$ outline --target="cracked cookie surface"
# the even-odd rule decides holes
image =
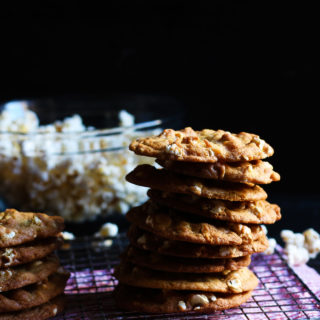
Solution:
[[[164,160],[158,159],[156,162],[166,169],[182,174],[190,176],[202,178],[228,181],[241,183],[264,184],[268,184],[274,181],[280,181],[280,176],[277,172],[273,171],[273,166],[266,161],[256,160],[249,162],[221,163],[222,162],[210,163],[199,163],[179,161]]]
[[[247,301],[251,296],[252,292],[251,291],[233,294],[210,293],[203,291],[176,291],[156,289],[141,288],[120,284],[115,291],[115,297],[117,305],[121,308],[132,311],[152,313],[171,313],[186,312],[195,310],[199,313],[208,313],[220,310],[224,310],[236,307]]]
[[[219,246],[205,245],[193,243],[189,243],[181,241],[169,240],[143,230],[139,228],[135,225],[131,225],[128,232],[128,236],[131,244],[136,247],[146,250],[170,256],[192,258],[207,258],[211,259],[224,258],[232,258],[241,257],[264,251],[268,248],[268,241],[264,233],[261,237],[249,244],[239,245],[223,245]]]
[[[221,161],[225,162],[248,161],[262,159],[273,155],[273,148],[258,136],[254,134],[243,132],[235,134],[222,130],[214,130],[206,129],[199,131],[195,131],[190,127],[180,130],[165,129],[160,135],[136,139],[131,143],[129,148],[137,154],[156,158],[182,161],[201,162],[213,162]]]
[[[196,258],[198,259],[176,257],[163,255],[153,252],[143,250],[130,246],[124,255],[124,258],[138,266],[146,267],[150,269],[164,271],[173,272],[196,273],[211,273],[222,272],[226,270],[236,270],[248,266],[251,261],[250,255],[238,258],[220,259],[204,259]]]
[[[67,281],[69,277],[69,273],[65,271],[61,271],[61,273],[59,268],[58,271],[50,276],[49,278],[39,283],[34,284],[21,288],[6,292],[0,293],[0,313],[7,312],[17,311],[34,307],[45,303],[57,296],[63,293]]]
[[[49,277],[52,273],[56,272],[60,265],[59,260],[56,256],[52,255],[43,259],[34,261],[30,263],[10,268],[0,269],[0,292],[3,292],[16,289],[44,280]]]
[[[10,267],[23,264],[28,263],[35,260],[41,259],[51,253],[62,245],[63,241],[62,237],[52,237],[50,238],[42,239],[27,243],[17,246],[5,248],[0,248],[0,268]]]
[[[150,198],[155,202],[161,205],[181,211],[210,218],[238,223],[251,224],[272,224],[281,219],[280,207],[276,204],[272,204],[264,200],[240,202],[214,199],[209,199],[197,196],[193,196],[150,189],[147,193]]]
[[[152,270],[147,268],[137,266],[128,262],[123,262],[115,269],[115,277],[122,283],[129,285],[138,287],[153,288],[168,290],[193,290],[228,293],[238,293],[253,290],[258,284],[258,280],[254,273],[247,268],[246,267],[238,270],[220,273],[205,273],[201,274],[185,273],[172,273]]]
[[[28,319],[37,320],[43,320],[48,319],[55,316],[63,311],[64,307],[64,296],[59,296],[41,305],[28,309],[16,312],[0,313],[0,320],[24,320]]]
[[[217,199],[233,201],[251,201],[264,200],[268,197],[266,193],[259,185],[252,185],[205,179],[198,178],[182,175],[163,169],[157,169],[149,164],[144,164],[138,166],[126,176],[126,180],[134,184],[147,187],[158,190],[170,192],[194,195],[210,199]]]
[[[256,225],[249,226],[241,224],[221,221],[217,220],[206,220],[200,216],[192,215],[188,215],[184,213],[179,213],[165,207],[160,207],[150,200],[140,206],[130,209],[126,216],[129,221],[136,224],[141,228],[168,239],[197,243],[216,245],[237,245],[250,243],[260,237],[263,233],[262,227]]]
[[[0,213],[0,248],[4,248],[18,245],[39,239],[55,236],[64,229],[64,221],[62,217],[56,216],[49,216],[43,213],[21,212],[14,209],[6,209],[5,211]]]

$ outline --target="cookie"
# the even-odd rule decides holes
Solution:
[[[147,194],[155,202],[161,205],[169,207],[180,211],[215,219],[234,222],[236,223],[255,224],[272,224],[281,219],[280,207],[275,204],[271,204],[264,200],[260,200],[253,202],[241,202],[212,199],[208,199],[196,196],[192,196],[184,194],[173,193],[150,189]]]
[[[159,253],[161,254],[178,257],[195,258],[207,258],[211,259],[230,258],[235,258],[253,254],[253,253],[264,252],[268,247],[268,240],[264,234],[258,239],[249,244],[237,246],[228,245],[218,246],[204,245],[179,241],[168,240],[155,235],[138,228],[137,226],[133,225],[129,227],[128,235],[130,242],[133,246],[141,249]]]
[[[180,193],[199,196],[211,199],[217,199],[233,201],[250,201],[265,200],[267,196],[266,192],[259,186],[221,181],[196,178],[179,174],[163,169],[157,169],[149,164],[144,164],[138,166],[126,176],[126,180],[134,184],[147,187],[158,190],[170,192]]]
[[[64,240],[60,237],[50,237],[52,238],[43,239],[17,246],[13,247],[5,248],[0,248],[0,268],[9,267],[27,263],[36,260],[41,259],[60,247]]]
[[[243,132],[236,134],[221,130],[214,130],[206,129],[199,131],[194,131],[191,127],[180,130],[165,129],[160,135],[136,139],[130,144],[129,148],[137,154],[151,157],[181,161],[202,162],[210,162],[214,163],[218,161],[227,162],[248,161],[262,159],[273,155],[273,148],[257,135]]]
[[[238,245],[252,242],[263,234],[263,230],[260,226],[254,225],[248,226],[240,224],[224,222],[216,220],[204,221],[205,219],[198,216],[190,216],[176,212],[165,207],[160,207],[149,200],[140,206],[130,209],[126,216],[129,221],[136,224],[141,228],[167,239],[196,243],[216,245]]]
[[[53,273],[56,272],[60,265],[59,260],[56,256],[52,255],[41,260],[37,260],[30,263],[11,268],[0,269],[0,292],[2,292],[19,288],[38,282],[44,280]]]
[[[33,308],[20,311],[16,312],[4,313],[0,314],[0,320],[24,320],[28,319],[37,320],[44,320],[55,316],[63,311],[64,307],[64,296],[59,296],[46,303]]]
[[[254,273],[247,268],[243,268],[235,271],[226,271],[222,273],[205,273],[201,274],[185,273],[172,273],[160,271],[157,271],[137,266],[128,262],[122,262],[115,270],[115,276],[120,282],[131,286],[169,290],[187,290],[204,291],[230,293],[238,293],[253,290],[258,284],[258,280]]]
[[[247,301],[251,297],[252,291],[230,294],[214,293],[210,293],[203,291],[175,291],[134,287],[122,284],[119,284],[115,290],[114,295],[117,305],[121,308],[125,310],[148,313],[172,313],[196,311],[198,313],[211,313],[215,311],[228,309],[237,307]]]
[[[236,270],[247,266],[251,263],[250,255],[238,258],[224,259],[198,259],[175,257],[162,255],[154,252],[143,250],[130,246],[123,256],[126,259],[136,265],[149,268],[150,269],[171,272],[194,273],[213,273],[222,272],[226,270]]]
[[[227,181],[243,183],[262,184],[268,184],[274,181],[280,181],[280,176],[277,172],[273,171],[273,166],[266,161],[256,160],[249,162],[245,162],[223,163],[219,162],[213,163],[201,163],[177,161],[158,159],[156,162],[166,169],[182,174],[190,176],[208,179],[224,180]]]
[[[62,270],[58,269],[58,272],[51,275],[48,279],[36,284],[29,285],[29,286],[2,293],[0,295],[0,313],[7,312],[19,311],[21,310],[31,308],[45,303],[57,296],[63,293],[67,281],[69,277],[69,274]]]
[[[55,236],[64,229],[64,220],[62,217],[54,216],[50,216],[41,213],[21,212],[14,209],[8,209],[0,213],[0,248],[4,248],[18,245],[38,239]]]

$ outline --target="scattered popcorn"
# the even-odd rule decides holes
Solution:
[[[128,150],[129,143],[134,139],[140,136],[158,134],[161,129],[155,129],[137,132],[132,129],[124,129],[121,134],[106,134],[102,131],[94,131],[92,127],[86,127],[78,114],[47,125],[40,125],[37,115],[23,102],[12,102],[5,105],[0,115],[0,177],[2,182],[0,186],[0,193],[8,206],[14,206],[27,211],[32,210],[43,211],[49,214],[60,215],[67,221],[79,222],[94,219],[98,216],[116,212],[123,214],[127,212],[129,207],[140,204],[147,199],[146,192],[147,188],[137,187],[125,181],[125,175],[138,165],[144,163],[154,164],[154,159],[146,157],[139,157]],[[134,125],[134,116],[123,110],[119,114],[120,125],[125,127]]]
[[[93,249],[97,252],[99,252],[104,249],[111,247],[113,243],[113,240],[109,239],[101,241],[96,241],[92,242]]]
[[[304,242],[304,238],[303,234],[299,233],[295,233],[290,230],[282,230],[280,234],[281,237],[283,241],[287,244],[292,244],[298,247],[303,247]]]
[[[102,226],[97,234],[98,236],[105,237],[115,237],[118,233],[118,226],[116,224],[110,223],[106,223],[102,225]]]
[[[320,251],[320,234],[313,229],[311,228],[308,229],[303,232],[303,233],[305,241],[304,242],[304,246],[308,251],[311,258],[315,258]]]
[[[75,239],[75,235],[73,233],[66,231],[65,231],[61,232],[61,233],[64,240],[73,240]]]
[[[280,235],[283,240],[285,244],[285,248],[286,258],[289,265],[300,265],[308,262],[309,258],[315,258],[320,251],[320,235],[314,229],[310,228],[301,233],[295,233],[290,230],[283,230]]]
[[[261,225],[261,227],[265,235],[267,235],[268,231],[266,226],[265,225]]]
[[[135,119],[133,115],[124,110],[121,110],[119,113],[119,125],[125,127],[133,126],[135,122]]]
[[[178,308],[182,311],[186,310],[187,308],[186,303],[183,301],[179,301],[178,304]]]
[[[298,247],[292,244],[289,244],[285,246],[286,259],[288,263],[288,264],[292,266],[299,265],[307,263],[309,259],[309,255],[308,250],[303,247]]]
[[[269,244],[268,248],[264,251],[264,253],[270,255],[268,254],[273,254],[275,250],[275,248],[277,244],[276,240],[273,238],[268,238],[268,242]]]

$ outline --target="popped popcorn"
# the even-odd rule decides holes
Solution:
[[[280,235],[285,244],[285,248],[286,258],[290,266],[291,265],[298,265],[303,264],[308,262],[310,258],[315,258],[320,251],[320,235],[314,229],[310,228],[301,233],[295,233],[290,230],[283,230]]]
[[[308,250],[303,247],[298,247],[292,244],[289,244],[285,247],[286,259],[289,265],[293,266],[295,265],[299,265],[307,263],[309,259],[309,255]]]
[[[72,233],[67,231],[63,231],[62,233],[61,231],[61,234],[64,240],[73,240],[75,239],[75,235]]]
[[[131,206],[140,204],[147,199],[146,192],[147,188],[137,187],[125,181],[125,175],[138,165],[144,163],[153,164],[154,158],[140,157],[129,151],[128,146],[131,141],[139,136],[158,134],[161,129],[155,129],[144,131],[135,131],[132,127],[135,118],[124,110],[119,112],[120,124],[126,126],[110,130],[99,130],[84,125],[80,116],[75,115],[47,125],[40,125],[37,115],[22,102],[7,103],[0,115],[0,177],[2,182],[0,186],[0,192],[7,205],[16,207],[22,210],[30,210],[43,211],[49,214],[61,215],[67,221],[82,221],[95,219],[99,215],[105,215],[113,212],[126,213]]]
[[[276,240],[273,238],[268,238],[268,242],[269,244],[268,248],[264,251],[264,253],[269,255],[274,253],[275,249],[275,248],[277,244]]]
[[[102,225],[99,231],[96,235],[98,236],[105,237],[115,237],[118,233],[118,226],[116,224],[110,223],[106,223]]]

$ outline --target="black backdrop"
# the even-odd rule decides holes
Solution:
[[[317,108],[319,104],[316,94],[316,46],[319,38],[316,32],[316,10],[310,4],[260,3],[245,1],[219,1],[213,2],[199,1],[107,1],[104,8],[92,2],[82,5],[75,1],[67,1],[63,4],[55,1],[46,1],[39,6],[32,5],[28,2],[0,10],[1,26],[0,101],[23,98],[55,97],[69,95],[86,95],[103,98],[115,93],[125,96],[134,93],[174,97],[185,109],[184,123],[198,129],[206,127],[215,129],[220,128],[235,132],[247,131],[256,133],[273,145],[276,151],[271,161],[282,176],[282,182],[272,184],[268,190],[290,194],[318,194],[318,183],[320,176],[318,168],[319,141]]]

